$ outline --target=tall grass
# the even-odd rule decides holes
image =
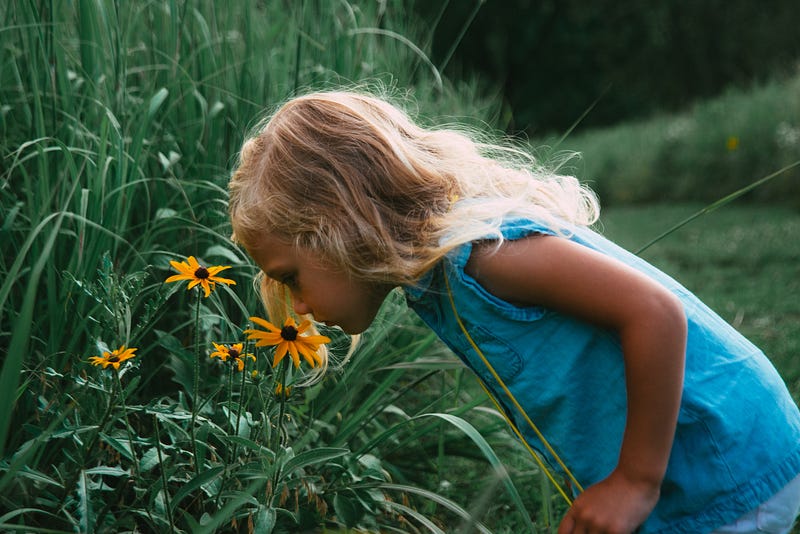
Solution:
[[[460,369],[427,332],[388,301],[384,327],[375,329],[345,369],[308,390],[297,386],[288,399],[274,391],[281,374],[272,371],[266,351],[243,373],[209,358],[210,342],[237,343],[250,315],[261,313],[248,282],[256,269],[230,239],[226,211],[226,177],[242,137],[264,109],[305,88],[368,80],[411,93],[425,113],[492,121],[495,105],[478,97],[477,84],[451,85],[425,55],[432,30],[414,22],[401,2],[244,1],[240,2],[79,0],[73,3],[28,0],[0,5],[0,204],[3,222],[0,231],[0,402],[7,408],[0,412],[0,529],[14,531],[284,531],[326,527],[442,531],[455,524],[486,531],[497,506],[509,506],[518,523],[533,527],[528,511],[539,507],[536,495],[519,492],[539,475],[527,462],[504,462],[498,454],[514,457],[515,446],[495,412],[481,408],[482,398],[465,398]],[[228,264],[237,287],[220,287],[207,300],[163,280],[171,274],[168,261],[192,255],[207,264]],[[136,357],[116,371],[90,366],[87,357],[121,346],[137,347]],[[468,485],[447,479],[466,467],[475,475]],[[499,503],[487,498],[496,490],[508,496]],[[344,340],[336,338],[333,352],[343,352]]]

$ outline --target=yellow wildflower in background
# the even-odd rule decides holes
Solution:
[[[189,290],[198,285],[202,287],[207,298],[210,294],[215,288],[215,283],[222,283],[230,285],[236,285],[235,281],[228,279],[216,276],[220,272],[231,267],[229,266],[215,266],[205,267],[199,264],[194,256],[189,256],[186,262],[170,261],[170,265],[181,274],[179,274],[168,277],[165,282],[167,283],[185,280],[189,281],[187,289]]]
[[[293,318],[287,318],[283,327],[279,328],[265,320],[258,317],[251,317],[249,319],[267,331],[253,329],[245,330],[244,334],[248,334],[248,339],[257,340],[256,346],[277,346],[272,367],[276,367],[288,352],[296,369],[301,365],[299,357],[301,354],[312,368],[322,364],[322,359],[317,353],[319,346],[331,342],[329,337],[321,335],[300,335],[311,326],[311,321],[305,320],[298,326]]]
[[[739,138],[735,136],[730,136],[729,138],[728,136],[726,143],[726,147],[728,151],[734,151],[738,149],[740,142]]]
[[[242,342],[230,345],[218,344],[212,342],[216,350],[210,354],[210,358],[218,357],[223,361],[227,361],[230,359],[232,363],[236,365],[239,372],[243,370],[245,363],[245,359],[248,357],[254,361],[256,360],[255,355],[248,353],[242,354],[243,346]]]
[[[135,357],[134,352],[139,349],[135,348],[127,348],[123,345],[111,352],[104,351],[101,356],[93,356],[88,359],[94,366],[101,366],[105,369],[110,365],[116,370],[118,370],[121,364],[125,361]]]

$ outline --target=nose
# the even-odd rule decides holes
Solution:
[[[311,314],[312,312],[311,308],[304,302],[302,298],[298,296],[295,293],[291,293],[292,306],[295,312],[299,315]]]

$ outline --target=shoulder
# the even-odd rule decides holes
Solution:
[[[476,242],[464,271],[495,297],[518,306],[540,306],[562,312],[608,326],[617,326],[633,318],[638,314],[651,312],[653,308],[667,307],[677,309],[677,299],[663,286],[639,271],[618,260],[564,237],[539,234],[533,234],[513,241],[490,241]]]
[[[542,269],[549,255],[554,254],[549,241],[562,239],[550,235],[534,233],[514,240],[484,240],[473,243],[472,250],[464,269],[465,273],[475,279],[488,291],[496,296],[513,304],[533,304],[521,301],[516,293],[519,278],[525,278],[529,280],[533,277],[539,278],[543,274]]]

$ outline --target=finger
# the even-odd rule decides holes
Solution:
[[[571,514],[567,513],[563,518],[560,524],[558,529],[557,534],[573,534],[575,523],[574,519],[572,518]]]

